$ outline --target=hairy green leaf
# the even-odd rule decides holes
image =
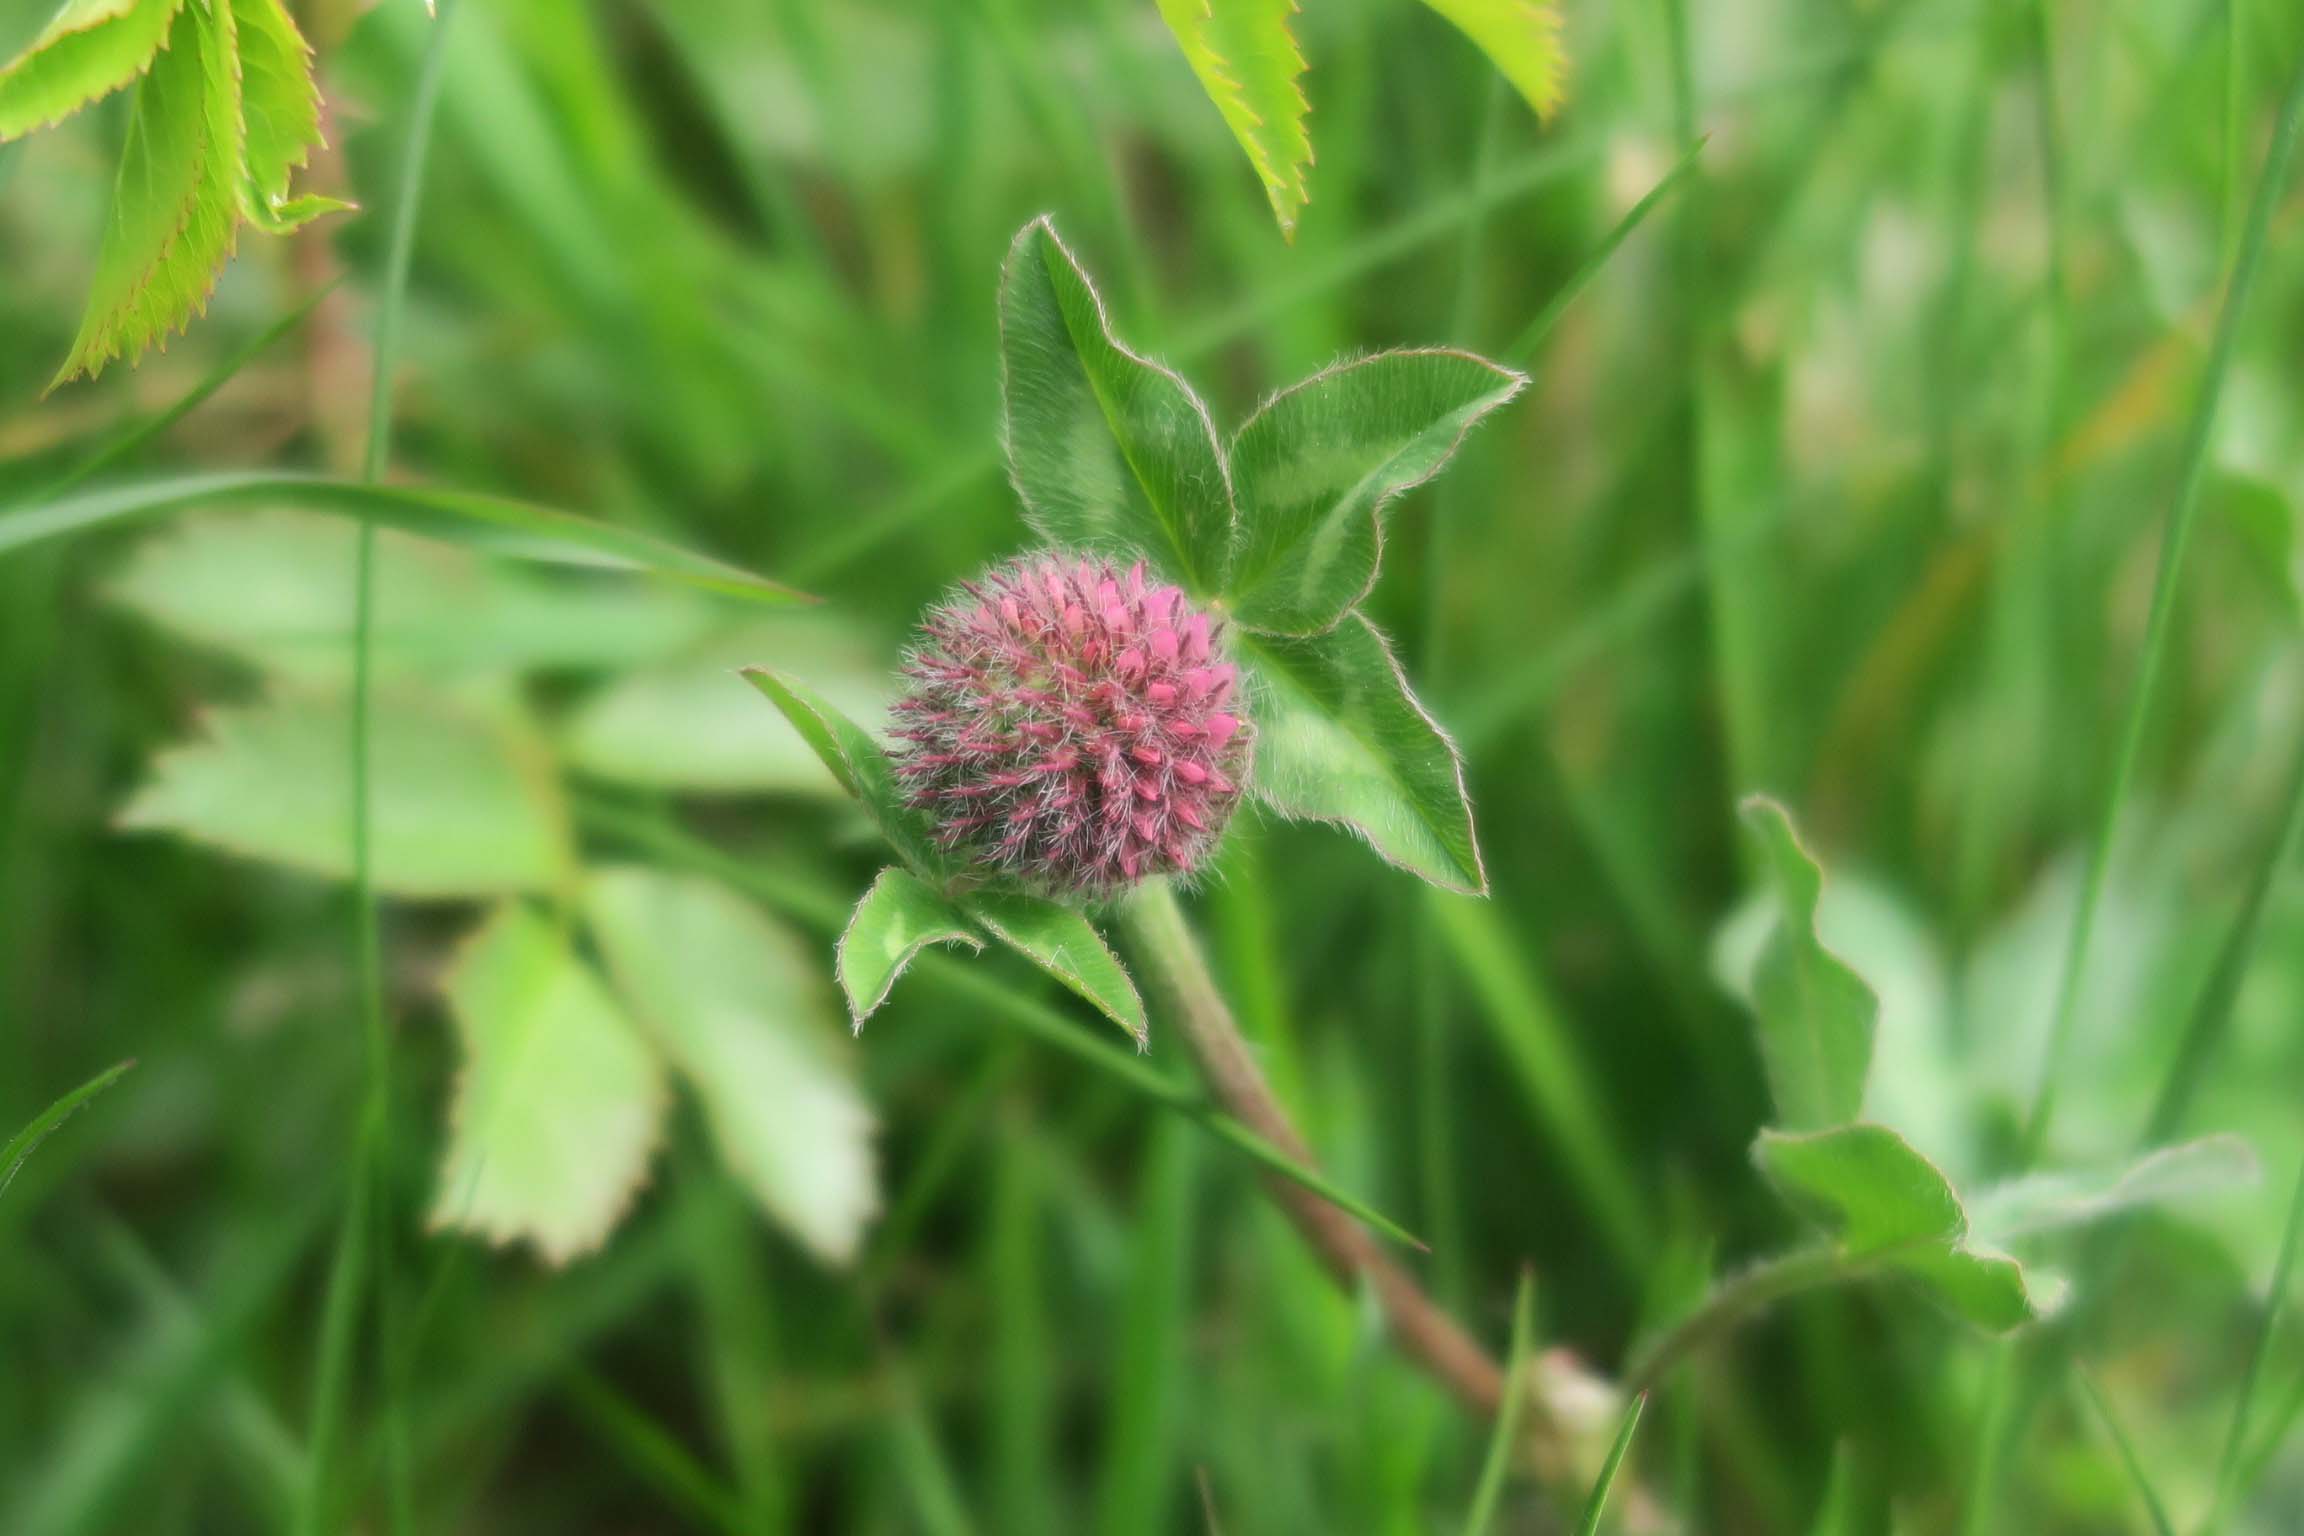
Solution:
[[[1754,969],[1752,984],[1760,1047],[1780,1125],[1792,1130],[1815,1130],[1853,1122],[1861,1110],[1879,1002],[1862,978],[1820,941],[1815,917],[1823,885],[1822,869],[1800,843],[1788,813],[1774,801],[1754,796],[1743,803],[1742,816],[1761,851],[1765,876],[1774,886],[1781,910]]]
[[[1968,1203],[1976,1234],[1996,1244],[2040,1233],[2084,1225],[2126,1211],[2157,1205],[2180,1205],[2200,1197],[2253,1185],[2261,1175],[2260,1163],[2246,1140],[2229,1134],[2208,1136],[2154,1150],[2125,1163],[2100,1169],[2034,1174],[1977,1192]]]
[[[1299,8],[1296,0],[1160,0],[1159,9],[1200,83],[1245,152],[1267,196],[1284,237],[1292,240],[1301,208],[1309,201],[1308,177],[1314,157],[1306,121],[1310,108],[1299,81],[1307,65],[1289,29],[1289,19]]]
[[[1426,4],[1468,36],[1511,83],[1538,116],[1549,121],[1564,100],[1568,60],[1562,36],[1563,20],[1555,0],[1425,0]]]
[[[1482,894],[1487,883],[1456,745],[1416,700],[1386,639],[1356,610],[1329,632],[1309,637],[1242,636],[1238,648],[1253,673],[1249,693],[1257,730],[1252,786],[1259,799],[1284,817],[1336,823],[1364,838],[1382,858],[1445,889]]]
[[[1141,997],[1122,963],[1083,914],[1072,908],[1023,893],[983,891],[967,896],[962,903],[969,918],[1097,1008],[1143,1046],[1149,1041],[1148,1025]]]
[[[644,533],[538,504],[443,487],[361,482],[297,473],[239,471],[164,478],[93,491],[0,515],[0,554],[45,540],[87,532],[146,515],[220,502],[281,502],[344,515],[504,556],[538,563],[657,576],[710,592],[770,604],[812,602],[808,595]]]
[[[856,1085],[821,962],[790,931],[726,887],[709,879],[621,867],[591,879],[586,908],[619,990],[703,1104],[718,1152],[766,1213],[820,1258],[835,1264],[853,1259],[865,1224],[879,1208],[872,1114]]]
[[[131,83],[147,69],[167,38],[184,0],[68,0],[23,52],[0,70],[0,144],[60,121],[83,106]]]
[[[419,696],[387,695],[376,699],[370,729],[372,856],[377,889],[409,897],[457,898],[543,888],[561,879],[572,865],[571,836],[550,760],[538,741]],[[124,827],[177,833],[231,852],[342,880],[351,876],[350,714],[345,699],[285,699],[212,713],[202,738],[160,753],[149,780],[120,815]]]
[[[292,173],[306,164],[313,149],[321,145],[319,93],[313,79],[312,51],[280,0],[228,0],[238,39],[244,135],[243,167],[239,183],[240,209],[250,222],[271,233],[287,233],[325,212],[344,210],[351,205],[325,196],[289,197]]]
[[[204,305],[222,266],[234,247],[238,216],[237,188],[242,160],[242,128],[230,8],[189,3],[176,12],[165,46],[154,59],[137,90],[91,290],[78,334],[55,382],[100,371],[105,364],[181,329]]]
[[[887,756],[871,735],[813,690],[790,677],[763,667],[748,667],[740,674],[767,696],[848,793],[859,801],[898,854],[916,871],[934,874],[944,862],[924,817],[907,805]]]
[[[1935,1166],[1885,1126],[1853,1124],[1803,1134],[1763,1131],[1753,1150],[1755,1159],[1791,1202],[1832,1231],[1841,1262],[1851,1272],[1888,1269],[1912,1277],[1955,1314],[1986,1330],[2004,1332],[2052,1312],[2061,1299],[2062,1285],[2030,1276],[2016,1259],[1972,1241],[1970,1223],[1957,1191]]]
[[[1525,376],[1464,351],[1433,349],[1385,353],[1336,365],[1272,397],[1242,426],[1232,442],[1230,461],[1239,509],[1238,530],[1224,585],[1240,624],[1293,635],[1330,629],[1371,591],[1379,571],[1386,509],[1393,498],[1439,474],[1476,422],[1512,399],[1526,384]]]
[[[688,591],[482,560],[468,550],[386,529],[373,546],[372,660],[377,676],[432,678],[525,670],[622,666],[654,660],[696,640],[712,622],[713,606]],[[349,682],[354,622],[344,596],[352,587],[359,531],[348,521],[276,508],[251,514],[193,515],[142,541],[107,585],[108,595],[148,621],[274,675],[324,687]],[[722,713],[730,697],[738,691],[730,662],[714,674]],[[667,755],[661,731],[650,742],[655,757],[688,756],[695,745],[683,738],[684,752]]]
[[[1198,592],[1208,592],[1220,573],[1235,521],[1228,471],[1208,410],[1180,375],[1129,350],[1114,336],[1100,296],[1045,216],[1023,228],[1005,263],[1000,301],[1006,443],[1011,474],[1033,528],[1054,542],[1142,554]]]
[[[836,948],[836,970],[856,1031],[885,1001],[897,979],[923,949],[933,943],[955,943],[980,951],[983,945],[962,914],[932,888],[904,869],[884,869],[856,906]]]
[[[666,1098],[661,1069],[644,1041],[598,979],[577,958],[562,930],[521,904],[507,904],[497,911],[461,953],[444,987],[464,1053],[450,1114],[448,1140],[431,1215],[433,1227],[472,1232],[500,1244],[526,1239],[550,1264],[562,1264],[603,1242],[642,1183],[658,1135]]]

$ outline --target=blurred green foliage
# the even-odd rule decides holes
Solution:
[[[387,908],[392,1155],[374,1196],[378,1316],[361,1324],[330,1494],[364,1528],[430,1531],[1416,1531],[1459,1527],[1475,1505],[1488,1440],[1333,1290],[1249,1174],[1159,1093],[1184,1075],[1155,1009],[1156,1088],[1071,1052],[1111,1026],[1015,960],[932,965],[903,984],[848,1058],[877,1123],[881,1214],[841,1270],[763,1217],[731,1081],[699,1029],[687,1094],[616,1239],[565,1269],[429,1232],[459,1021],[442,998],[480,910],[467,897],[536,891],[575,846],[637,880],[741,888],[837,1034],[831,939],[882,859],[876,838],[732,667],[770,665],[867,712],[919,605],[1024,538],[1001,481],[995,280],[1012,235],[1053,210],[1126,336],[1189,371],[1228,423],[1340,355],[1450,343],[1531,371],[1533,386],[1395,512],[1373,615],[1464,748],[1493,897],[1420,890],[1320,827],[1250,823],[1193,912],[1280,1095],[1337,1182],[1431,1242],[1434,1292],[1502,1355],[1522,1266],[1534,1267],[1530,1370],[1614,1374],[1712,1284],[1804,1239],[1746,1152],[1772,1109],[1744,996],[1773,909],[1735,807],[1750,790],[1789,807],[1825,871],[1817,933],[1880,994],[1867,1101],[1963,1193],[2022,1163],[2061,967],[2211,339],[2304,17],[2273,0],[1681,0],[1567,6],[1573,99],[1548,129],[1462,36],[1426,8],[1359,0],[1308,7],[1314,198],[1284,244],[1262,187],[1149,0],[470,0],[454,19],[402,332],[394,475],[593,515],[825,595],[823,612],[761,614],[666,585],[568,576],[389,535],[378,543],[379,818],[410,805],[418,854],[454,853]],[[363,1047],[335,851],[318,878],[155,832],[199,814],[315,849],[338,812],[324,756],[292,784],[240,782],[184,744],[342,698],[349,529],[271,498],[0,554],[0,1135],[117,1060],[141,1065],[63,1125],[0,1193],[0,1530],[262,1531],[289,1523],[310,1478],[333,1233],[357,1185]],[[2062,1311],[1991,1343],[1891,1281],[1791,1297],[1687,1357],[1656,1387],[1607,1518],[1636,1530],[2092,1532],[2304,1524],[2304,1343],[2293,1309],[2268,1310],[2303,1140],[2304,891],[2279,861],[2303,750],[2304,192],[2275,188],[2271,240],[2232,355],[2168,648],[2079,984],[2045,1164],[2112,1167],[2143,1146],[2212,1130],[2245,1137],[2263,1182],[2025,1243],[2074,1282]],[[357,470],[383,218],[336,218],[290,240],[242,243],[204,323],[142,364],[42,397],[72,345],[126,124],[118,97],[0,156],[0,505],[42,498],[61,475],[347,272],[308,318],[134,458],[145,471]],[[428,18],[412,0],[295,6],[318,50],[332,148],[298,183],[386,210]],[[519,741],[565,791],[444,771],[446,746],[390,747],[392,720]],[[1694,170],[1527,354],[1512,354],[1632,206],[1709,134]],[[1489,1530],[1572,1529],[1585,1488],[1515,1477]],[[641,975],[712,924],[562,955],[637,997]],[[757,995],[777,955],[681,950],[683,975]],[[488,789],[513,796],[463,831],[422,820]],[[0,7],[0,54],[30,39],[46,6]]]

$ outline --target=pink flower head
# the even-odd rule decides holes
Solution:
[[[1043,551],[994,568],[930,611],[903,668],[911,687],[895,705],[896,771],[911,805],[929,814],[942,845],[983,869],[1055,895],[1110,896],[1151,875],[1191,875],[1202,865],[1236,806],[1249,769],[1251,741],[1238,696],[1238,670],[1223,656],[1223,627],[1175,586],[1150,584],[1141,562],[1123,571],[1100,558]]]

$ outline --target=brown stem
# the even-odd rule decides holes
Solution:
[[[1123,907],[1123,917],[1166,998],[1214,1098],[1237,1119],[1297,1163],[1316,1167],[1310,1150],[1263,1078],[1168,886],[1155,882],[1142,887]],[[1505,1375],[1501,1365],[1427,1295],[1416,1279],[1353,1217],[1298,1183],[1267,1177],[1267,1189],[1343,1289],[1351,1290],[1365,1279],[1376,1295],[1403,1350],[1474,1413],[1491,1417],[1502,1404]]]

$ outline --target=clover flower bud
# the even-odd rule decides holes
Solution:
[[[1097,557],[1047,550],[997,566],[931,610],[905,660],[908,690],[895,707],[896,773],[911,805],[929,815],[941,844],[981,871],[1057,897],[1107,898],[1150,876],[1195,874],[1213,849],[1244,788],[1252,751],[1235,667],[1224,655],[1224,627],[1175,586],[1150,583],[1141,562],[1123,571]]]

